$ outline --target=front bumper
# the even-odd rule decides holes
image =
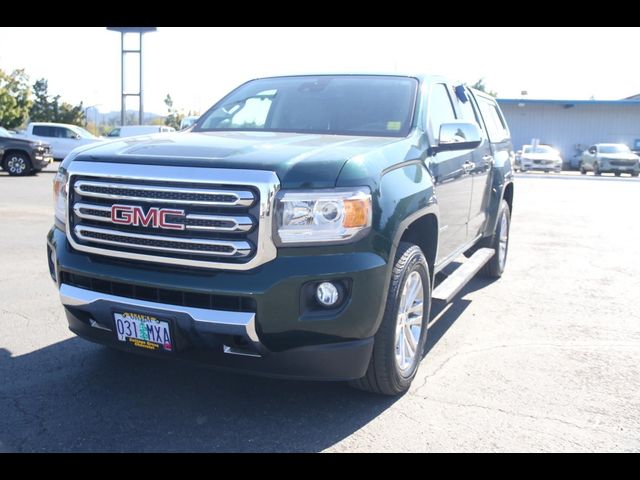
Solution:
[[[53,162],[53,157],[49,154],[35,154],[33,157],[34,169],[39,170],[41,170],[51,163]]]
[[[248,271],[225,271],[179,268],[129,262],[118,262],[108,258],[79,253],[70,247],[63,232],[54,227],[47,236],[50,270],[59,287],[70,328],[73,332],[89,340],[132,351],[147,352],[119,341],[115,332],[113,313],[125,311],[154,316],[169,321],[175,331],[176,352],[152,354],[181,358],[217,366],[281,377],[333,380],[360,378],[366,372],[373,345],[373,336],[377,330],[384,307],[389,274],[386,262],[379,256],[366,251],[329,255],[301,256],[279,256],[273,261]],[[125,282],[145,288],[153,287],[187,292],[239,296],[252,299],[255,311],[234,311],[190,307],[125,297],[62,283],[60,279],[69,278],[69,274],[95,278],[102,282]],[[311,282],[346,278],[350,286],[349,296],[343,305],[334,311],[309,313],[304,311],[300,292]]]
[[[532,170],[531,171],[559,172],[563,169],[561,164],[542,164],[526,163],[522,163],[521,169],[524,171]]]
[[[614,165],[609,162],[604,161],[599,165],[599,169],[601,173],[640,173],[640,164]]]

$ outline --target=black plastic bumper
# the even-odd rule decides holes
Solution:
[[[373,338],[328,344],[301,347],[279,352],[264,352],[259,356],[250,356],[243,354],[230,354],[224,352],[224,344],[229,340],[228,336],[216,334],[205,335],[182,328],[178,321],[174,325],[174,331],[178,346],[174,352],[150,353],[143,349],[131,346],[118,340],[114,330],[110,331],[90,326],[90,316],[65,308],[70,330],[79,336],[91,341],[127,351],[159,357],[185,360],[220,368],[273,377],[294,379],[335,381],[355,379],[364,376],[370,359],[373,346]]]

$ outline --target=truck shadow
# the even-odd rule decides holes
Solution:
[[[369,394],[352,389],[343,383],[322,383],[275,380],[221,372],[185,363],[164,361],[111,350],[74,337],[25,355],[13,356],[5,349],[0,350],[0,452],[41,451],[102,452],[178,451],[227,452],[321,451],[347,437],[377,417],[399,399]]]
[[[0,452],[41,451],[133,452],[146,451],[262,452],[285,451],[317,452],[332,446],[351,435],[377,417],[400,399],[369,394],[351,389],[344,383],[324,383],[275,380],[217,371],[187,363],[148,358],[113,350],[74,337],[27,354],[14,356],[4,348],[0,352]],[[445,310],[434,310],[426,348],[427,353],[455,322],[471,302],[460,299],[464,294],[485,286],[487,281],[473,279]]]
[[[426,344],[423,355],[423,359],[468,307],[472,302],[462,298],[467,294],[485,287],[496,280],[487,279],[476,277],[466,284],[460,292],[456,295],[451,303],[444,305],[433,305],[432,308]]]

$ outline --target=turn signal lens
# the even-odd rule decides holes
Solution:
[[[368,196],[365,198],[346,199],[343,201],[344,207],[344,215],[343,226],[346,228],[364,227],[368,225],[370,217],[371,197]]]

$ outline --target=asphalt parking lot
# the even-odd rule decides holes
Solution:
[[[35,177],[12,178],[0,173],[0,397],[0,452],[83,451],[345,451],[640,451],[640,255],[640,179],[527,173],[517,176],[509,257],[505,276],[494,283],[476,278],[432,322],[429,332],[428,351],[409,394],[397,399],[375,396],[350,389],[344,384],[282,381],[223,373],[179,363],[172,363],[120,353],[78,339],[69,332],[45,259],[45,235],[52,222],[51,189],[53,167]]]

